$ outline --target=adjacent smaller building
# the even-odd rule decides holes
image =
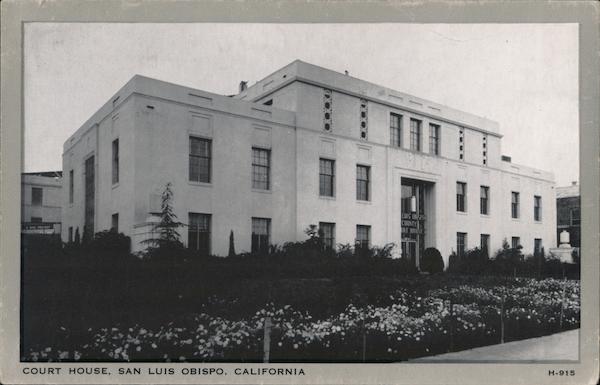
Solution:
[[[578,183],[575,180],[570,186],[558,187],[556,189],[557,219],[557,240],[560,239],[559,234],[565,230],[570,234],[570,245],[576,248],[580,248],[581,236],[581,210],[580,187]]]
[[[27,234],[53,234],[60,235],[61,231],[61,201],[62,179],[62,171],[50,171],[46,172],[23,173],[21,183],[21,217],[22,233]]]

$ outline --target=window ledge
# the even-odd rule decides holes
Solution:
[[[485,218],[489,219],[490,217],[490,215],[488,214],[481,214],[479,215],[483,218]]]
[[[335,201],[336,199],[336,197],[334,196],[329,196],[319,195],[319,199],[327,200],[331,201]]]
[[[114,189],[118,187],[119,186],[119,182],[112,184],[112,189]]]
[[[368,201],[362,200],[356,200],[356,203],[368,205],[371,205],[372,203],[369,199]]]
[[[534,220],[534,224],[541,224],[544,222],[541,220]]]
[[[519,218],[512,218],[510,219],[514,222],[521,222],[521,219]]]
[[[188,180],[188,184],[194,186],[211,187],[212,187],[212,183],[203,182],[189,181]]]
[[[252,192],[267,194],[272,194],[272,192],[269,188],[269,190],[266,190],[260,189],[252,188]]]
[[[468,214],[468,212],[466,211],[459,211],[457,210],[456,212],[457,214],[467,216]]]

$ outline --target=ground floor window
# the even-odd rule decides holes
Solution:
[[[118,232],[119,227],[118,226],[119,219],[119,215],[120,214],[116,213],[112,215],[111,220],[111,230]]]
[[[319,230],[320,236],[325,246],[330,249],[335,249],[335,223],[319,222]]]
[[[538,256],[541,255],[542,247],[542,239],[540,239],[536,238],[535,240],[534,238],[534,255]]]
[[[188,240],[188,248],[198,251],[201,255],[210,255],[210,232],[211,216],[210,214],[196,213],[189,213]]]
[[[487,257],[489,257],[489,243],[490,235],[488,234],[481,234],[480,245],[480,247],[482,251],[485,255]]]
[[[270,241],[270,226],[271,220],[268,218],[258,218],[252,217],[252,230],[251,251],[254,253],[263,253],[268,252]]]
[[[370,243],[370,232],[371,226],[365,225],[357,225],[356,228],[356,247],[362,249],[366,249],[369,247]]]
[[[467,233],[458,232],[457,235],[457,256],[462,258],[465,254],[467,242]]]
[[[514,249],[518,248],[519,245],[520,247],[520,237],[512,237],[511,242],[511,247]]]

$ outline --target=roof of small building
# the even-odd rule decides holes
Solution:
[[[62,176],[62,171],[45,171],[43,172],[27,172],[22,174],[24,175],[37,176],[48,177],[61,178]]]
[[[557,199],[562,198],[575,197],[580,196],[580,188],[579,184],[574,183],[574,184],[568,186],[556,187],[556,197]]]

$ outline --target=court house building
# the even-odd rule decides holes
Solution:
[[[141,241],[151,236],[165,184],[172,183],[174,213],[185,226],[180,229],[184,244],[205,254],[228,255],[230,231],[234,232],[236,252],[260,250],[268,245],[307,239],[304,230],[311,224],[319,225],[326,244],[396,245],[395,254],[418,262],[425,248],[437,247],[447,262],[449,254],[483,246],[492,256],[505,239],[513,246],[521,245],[525,254],[556,245],[556,205],[553,174],[513,163],[501,153],[501,134],[496,122],[330,70],[297,60],[248,87],[243,81],[236,96],[219,95],[136,75],[65,142],[63,154],[63,241],[77,229],[91,233],[114,228],[132,238],[133,251],[144,249]]]

